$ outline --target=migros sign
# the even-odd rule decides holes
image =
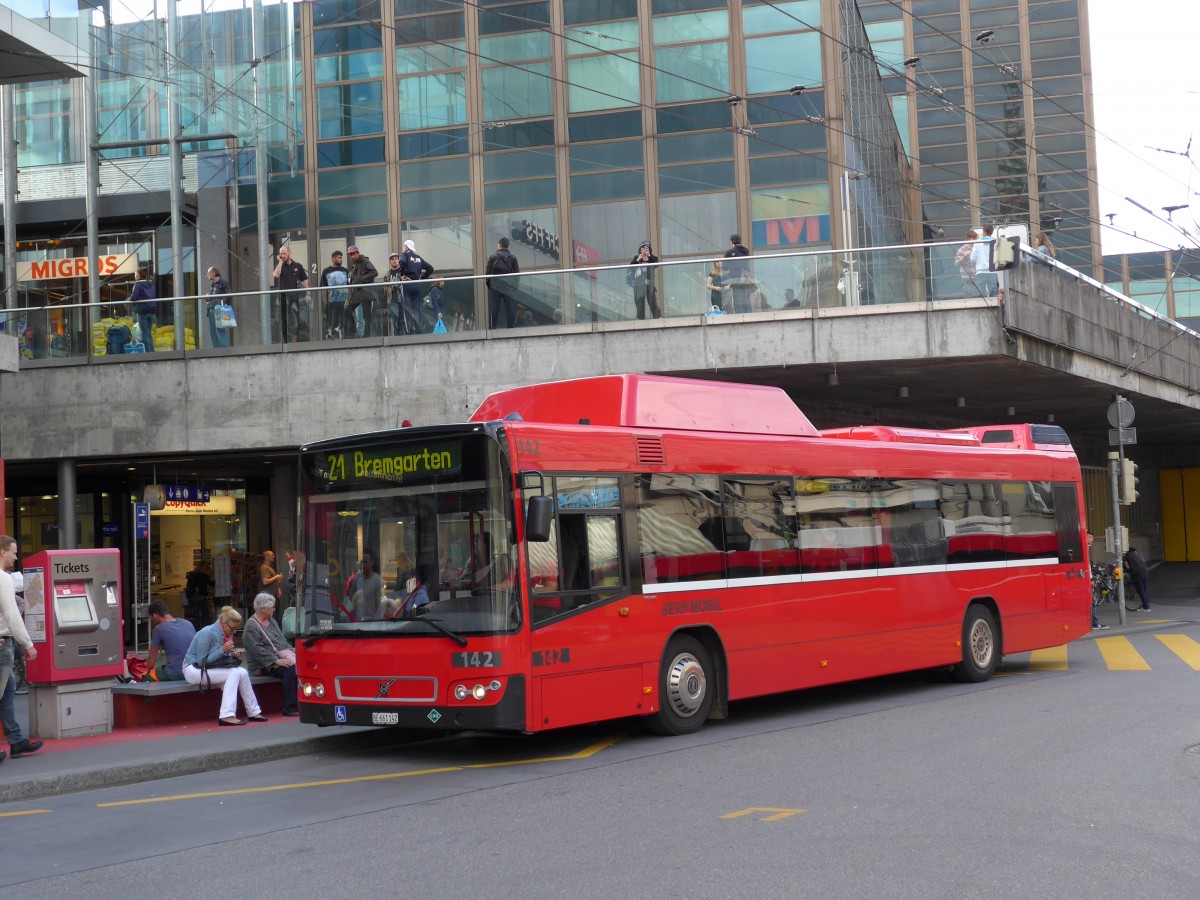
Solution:
[[[74,257],[42,260],[17,263],[17,280],[23,282],[45,280],[84,278],[89,277],[89,259],[85,257]],[[131,254],[115,254],[97,257],[96,273],[100,276],[106,276],[135,273],[138,265],[137,257]]]

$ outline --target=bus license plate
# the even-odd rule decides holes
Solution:
[[[372,724],[377,725],[397,725],[399,720],[399,716],[398,712],[372,712]]]

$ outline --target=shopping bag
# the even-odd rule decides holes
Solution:
[[[447,329],[443,319],[438,319],[433,329],[432,333],[437,334],[447,334]]]
[[[232,306],[228,304],[217,304],[214,308],[214,319],[216,327],[221,328],[232,328],[237,326],[237,320]]]

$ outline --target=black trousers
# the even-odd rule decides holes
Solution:
[[[297,676],[295,666],[281,667],[274,666],[262,670],[264,674],[281,679],[282,701],[282,711],[287,712],[298,712]]]

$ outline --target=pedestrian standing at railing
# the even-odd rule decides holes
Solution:
[[[210,282],[209,296],[215,299],[206,302],[207,309],[206,313],[210,332],[211,343],[214,348],[227,348],[230,344],[228,329],[217,327],[215,310],[217,306],[228,302],[227,296],[230,292],[228,285],[216,267],[208,267],[207,276]]]
[[[280,294],[280,314],[282,339],[284,343],[307,339],[307,334],[302,335],[300,304],[305,301],[301,292],[308,288],[308,274],[305,267],[291,258],[290,248],[285,245],[280,248],[273,274],[278,289],[289,293]]]
[[[434,272],[434,267],[417,253],[414,240],[404,240],[404,250],[400,260],[400,266],[403,271],[403,322],[406,334],[421,334],[422,286],[413,282],[429,279]]]
[[[975,259],[974,254],[976,235],[973,229],[968,229],[966,236],[967,243],[960,246],[955,255],[955,262],[960,272],[960,276],[963,283],[964,295],[975,292]]]
[[[981,296],[993,297],[997,295],[999,284],[998,276],[992,270],[992,250],[995,244],[994,229],[992,225],[984,225],[982,229],[982,235],[976,242],[973,250],[974,256],[975,280]]]
[[[653,254],[650,241],[643,241],[639,246],[638,251],[631,261],[631,267],[628,271],[627,283],[633,288],[637,319],[644,319],[647,302],[650,308],[652,317],[661,318],[662,314],[658,301],[657,289],[655,283],[656,269],[652,267],[659,262],[659,258]]]
[[[154,329],[156,324],[158,308],[155,285],[149,278],[149,267],[139,267],[137,277],[129,297],[130,303],[136,316],[140,337],[140,342],[144,344],[146,352],[154,352]]]
[[[350,332],[349,337],[368,336],[373,333],[372,316],[374,309],[374,289],[366,286],[374,284],[379,272],[369,258],[361,253],[357,246],[350,246],[347,251],[350,259],[349,276],[350,292],[347,309],[347,329],[354,328]],[[357,325],[354,318],[356,313],[361,308],[364,318],[361,336],[357,332]]]
[[[1032,247],[1037,254],[1043,259],[1054,259],[1056,256],[1056,251],[1048,235],[1044,232],[1039,232],[1033,237]]]
[[[349,282],[348,270],[343,266],[343,251],[337,250],[331,254],[331,265],[326,267],[320,275],[319,286],[333,288],[325,293],[325,338],[336,339],[347,333],[346,318],[346,304],[348,291],[345,287]]]
[[[515,277],[485,279],[489,297],[489,328],[496,329],[502,327],[515,328],[517,323],[515,292],[517,284]],[[509,251],[510,241],[506,236],[498,239],[496,252],[488,258],[485,268],[485,274],[489,276],[514,275],[520,271],[518,259]]]
[[[750,256],[750,250],[743,245],[740,233],[730,234],[730,247],[723,256],[729,261],[724,265],[725,279],[731,290],[733,313],[751,312],[751,296],[755,286],[750,270],[750,264],[745,258]]]
[[[389,269],[384,272],[383,279],[387,285],[386,292],[387,307],[391,326],[391,335],[403,335],[414,333],[406,324],[403,302],[403,283],[406,277],[405,271],[401,267],[401,257],[399,253],[394,252],[389,255]]]

